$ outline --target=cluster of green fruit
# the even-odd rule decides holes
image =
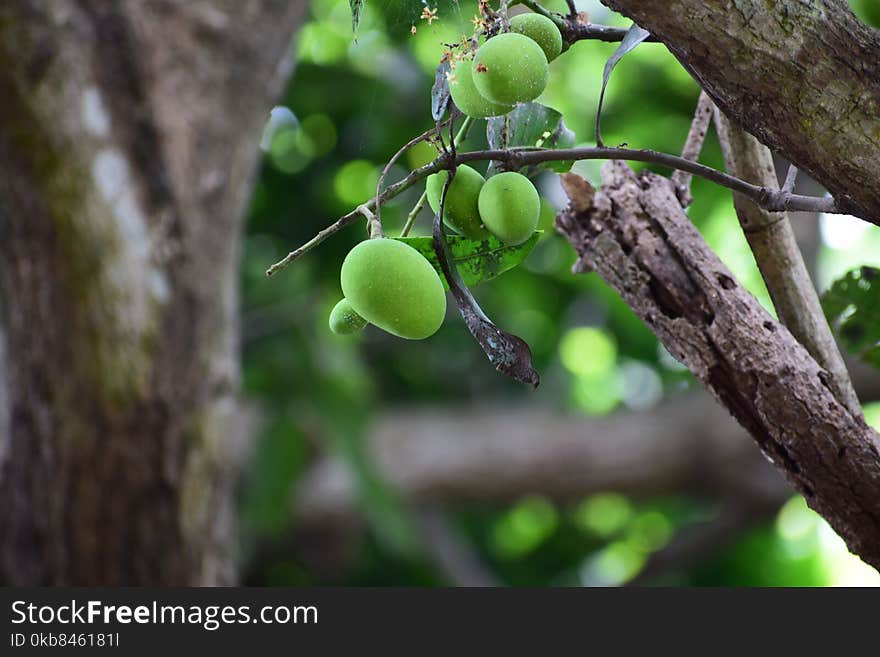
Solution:
[[[530,13],[516,16],[510,20],[510,31],[489,39],[474,53],[468,51],[452,59],[449,80],[450,95],[458,108],[465,114],[474,118],[485,118],[503,115],[511,111],[516,103],[530,101],[538,97],[545,89],[549,75],[549,63],[562,52],[562,36],[553,21],[539,14]]]
[[[409,339],[422,339],[434,334],[444,321],[446,307],[444,286],[434,267],[415,249],[398,240],[379,238],[365,241],[354,247],[345,258],[341,271],[341,285],[344,296],[331,311],[329,324],[332,331],[341,334],[354,333],[370,323],[396,336]],[[510,19],[510,31],[488,39],[474,54],[470,51],[452,60],[449,81],[450,94],[457,107],[468,116],[482,118],[506,114],[518,103],[532,100],[543,92],[548,80],[548,62],[561,53],[563,37],[550,19],[537,14],[523,14]],[[529,239],[537,228],[542,210],[542,200],[530,179],[517,172],[500,172],[486,180],[476,169],[460,164],[446,193],[443,220],[448,227],[470,239],[483,240],[493,235],[507,245],[518,245]],[[448,172],[441,171],[428,177],[426,189],[429,205],[437,213]]]

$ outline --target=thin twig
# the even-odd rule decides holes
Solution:
[[[423,191],[423,192],[412,209],[409,213],[400,234],[400,237],[406,237],[409,233],[413,225],[416,218],[425,205],[427,198],[427,191]]]
[[[576,5],[575,0],[565,0],[569,10],[569,19],[577,19],[578,13]]]
[[[794,189],[799,171],[797,167],[793,164],[790,164],[787,173],[782,190],[788,192],[792,192]]]
[[[604,42],[613,43],[622,41],[628,30],[627,28],[620,28],[597,24],[590,23],[586,24],[572,21],[565,21],[564,25],[560,28],[563,38],[565,44],[570,45],[576,42],[586,40],[594,40]],[[649,35],[644,42],[658,43],[659,41],[655,36]]]
[[[712,117],[714,104],[705,91],[701,91],[689,132],[682,150],[681,157],[687,160],[697,161],[701,152],[709,124]],[[690,189],[692,174],[678,169],[673,173],[671,178],[677,195],[683,207],[689,206],[693,200]]]
[[[517,0],[516,4],[522,4],[533,11],[550,19],[559,27],[566,47],[578,41],[585,40],[595,40],[605,42],[618,42],[622,41],[627,32],[627,28],[620,28],[591,23],[582,23],[578,21],[576,11],[568,17],[552,12],[533,0]],[[652,35],[647,38],[645,42],[660,42],[657,38]]]
[[[427,130],[420,135],[412,139],[399,149],[391,158],[383,169],[377,182],[377,187],[374,201],[374,205],[376,209],[377,220],[381,222],[381,206],[379,199],[385,179],[391,168],[394,164],[408,149],[425,140],[439,133],[441,128],[448,124],[451,124],[456,116],[452,116],[441,123]]]
[[[698,176],[742,194],[763,208],[772,211],[792,211],[842,213],[832,197],[818,197],[799,195],[772,188],[755,185],[707,166],[673,155],[651,150],[601,147],[589,147],[565,149],[544,149],[526,147],[520,148],[486,150],[458,153],[452,159],[447,151],[432,162],[413,171],[402,180],[386,188],[379,197],[379,204],[387,202],[419,181],[440,170],[468,162],[494,160],[505,162],[509,168],[516,169],[528,165],[551,161],[608,160],[636,161],[660,165],[676,170],[682,170]],[[321,231],[310,241],[290,253],[283,259],[269,268],[266,273],[271,276],[329,237],[354,221],[362,215],[355,209]],[[372,198],[364,207],[375,209],[376,198]]]
[[[362,217],[361,211],[355,209],[339,218],[337,221],[323,229],[314,237],[306,243],[289,253],[282,259],[267,269],[266,275],[270,277],[279,271],[284,269],[301,256],[350,224]],[[380,204],[389,201],[419,181],[444,167],[446,158],[442,156],[433,162],[413,171],[402,180],[386,188],[379,198]],[[377,199],[373,198],[361,207],[374,208]]]
[[[382,226],[377,214],[375,214],[364,203],[356,208],[357,211],[367,219],[369,238],[371,239],[375,239],[384,237]]]
[[[840,402],[856,417],[861,416],[861,407],[851,382],[847,369],[822,310],[820,302],[799,248],[787,215],[783,213],[772,213],[735,194],[734,201],[737,215],[780,319],[795,337],[830,375],[826,384]],[[732,123],[715,108],[715,121],[727,168],[730,172],[769,187],[778,184],[770,150],[756,139]]]
[[[530,9],[535,13],[542,15],[552,20],[561,28],[565,23],[565,19],[558,14],[551,12],[538,3],[533,0],[514,0],[516,1],[509,4],[520,4]]]

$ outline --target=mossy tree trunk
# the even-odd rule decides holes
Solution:
[[[306,0],[5,0],[0,6],[0,502],[0,582],[11,584],[216,584],[234,581],[232,486],[244,436],[236,429],[238,377],[237,275],[242,214],[254,168],[260,127],[288,72],[284,68],[291,36],[304,13]]]

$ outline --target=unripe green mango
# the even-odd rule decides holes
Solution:
[[[513,105],[495,103],[483,97],[479,92],[473,82],[472,63],[470,59],[465,59],[456,64],[449,82],[449,89],[451,97],[455,104],[465,115],[475,118],[485,118],[507,114],[513,109]]]
[[[462,235],[475,240],[482,240],[489,236],[481,221],[477,201],[485,180],[481,174],[467,165],[459,165],[446,196],[443,219],[445,224]],[[446,170],[428,176],[426,187],[430,207],[435,213],[439,210],[442,191],[448,175]]]
[[[524,35],[532,39],[540,46],[549,62],[554,60],[561,52],[563,43],[561,34],[555,23],[545,16],[535,13],[524,13],[516,16],[510,20],[510,30]]]
[[[535,41],[519,33],[512,32],[499,35],[489,39],[478,49],[475,55],[472,68],[474,85],[481,95],[496,103],[513,104],[532,100],[541,94],[546,86],[549,74],[548,62],[543,50]]]
[[[508,245],[515,245],[526,241],[536,229],[540,213],[540,198],[533,184],[524,176],[516,172],[504,172],[491,177],[485,183],[478,199],[479,212],[486,227],[497,237]]]
[[[334,333],[342,335],[355,333],[363,329],[367,324],[366,320],[357,313],[352,307],[348,299],[343,298],[335,305],[330,314],[328,322],[330,330]]]
[[[354,310],[368,322],[396,336],[408,339],[421,339],[429,337],[438,330],[444,320],[446,308],[446,296],[440,277],[430,263],[415,249],[397,240],[382,238],[367,240],[356,245],[347,255],[342,265],[340,277],[342,290]]]

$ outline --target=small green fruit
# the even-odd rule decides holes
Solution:
[[[524,175],[514,172],[504,172],[491,177],[484,185],[478,200],[479,211],[485,225],[491,232],[508,245],[515,245],[526,241],[536,229],[540,213],[540,198],[533,184]]]
[[[554,60],[561,52],[563,43],[561,34],[557,26],[551,19],[536,13],[519,14],[510,20],[510,28],[512,32],[520,33],[532,39],[540,46],[549,62]]]
[[[475,240],[484,239],[490,235],[482,225],[478,208],[478,198],[485,181],[481,174],[469,166],[461,165],[457,169],[446,196],[443,219],[445,224],[462,235]],[[446,170],[428,176],[426,187],[430,206],[435,213],[439,210],[442,191],[448,175]]]
[[[445,291],[439,276],[430,263],[415,249],[397,240],[381,238],[361,242],[350,251],[343,262],[340,275],[342,291],[354,310],[367,321],[396,336],[408,339],[421,339],[429,337],[439,329],[445,317],[446,305]]]
[[[513,104],[532,100],[541,94],[546,86],[549,74],[548,62],[541,47],[533,40],[519,33],[512,32],[499,35],[488,40],[476,51],[472,68],[474,85],[481,95],[496,103]]]
[[[335,305],[330,314],[329,319],[329,328],[333,333],[342,335],[355,333],[363,329],[367,323],[365,319],[358,314],[351,306],[350,302],[345,297]]]
[[[449,82],[449,89],[451,97],[455,104],[465,115],[475,118],[486,118],[506,114],[513,109],[513,105],[495,103],[483,97],[479,92],[473,82],[472,63],[470,59],[466,59],[457,63],[452,72],[453,74]]]

